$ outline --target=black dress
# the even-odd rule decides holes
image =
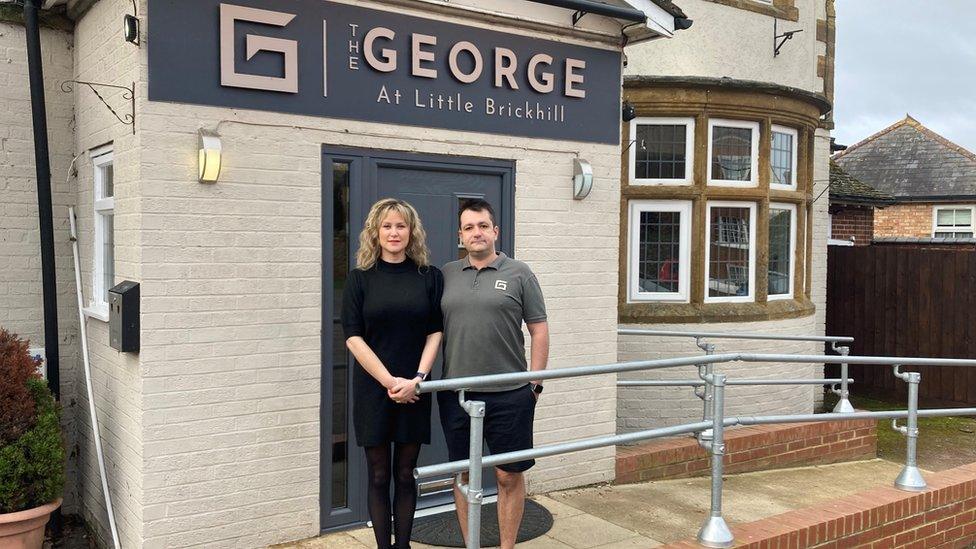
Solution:
[[[393,376],[411,379],[417,372],[428,334],[443,331],[440,301],[443,290],[442,273],[434,266],[419,267],[409,258],[401,263],[389,263],[379,260],[375,266],[365,271],[356,269],[351,272],[344,290],[341,320],[346,338],[361,336]],[[431,399],[429,394],[421,395],[420,401],[410,404],[399,404],[389,399],[386,389],[358,364],[354,369],[353,380],[354,397],[353,416],[357,445],[365,447],[393,442],[430,444]]]

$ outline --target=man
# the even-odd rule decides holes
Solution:
[[[441,304],[444,317],[444,378],[451,378],[527,371],[522,323],[526,323],[531,339],[531,371],[545,370],[548,357],[549,338],[545,305],[539,282],[527,265],[496,251],[495,244],[500,235],[493,209],[486,200],[473,199],[463,202],[459,212],[459,237],[468,254],[466,258],[446,264],[443,269],[445,287]],[[490,452],[495,454],[531,448],[535,405],[542,391],[542,383],[523,383],[468,392],[467,399],[485,401],[484,436]],[[514,547],[524,508],[525,486],[523,473],[534,465],[534,459],[496,467],[500,540],[502,549],[510,549]],[[442,391],[438,396],[440,414],[451,461],[468,459],[470,417],[460,406],[456,394]],[[454,494],[462,532],[467,539],[467,502],[456,487]]]

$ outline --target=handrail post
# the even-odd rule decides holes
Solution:
[[[703,401],[703,408],[702,421],[708,421],[712,418],[713,385],[707,382],[700,395],[696,390],[695,394]],[[705,380],[714,373],[714,365],[711,361],[703,364],[699,365],[699,378]],[[705,351],[706,357],[715,354],[716,348],[715,344],[706,343],[700,338],[696,338],[696,345],[700,348]],[[700,444],[712,439],[712,433],[710,429],[700,433],[697,438]]]
[[[849,400],[848,373],[849,365],[845,362],[840,364],[841,372],[840,392],[834,391],[840,398],[833,410],[834,413],[853,413],[854,409]],[[850,346],[839,346],[835,343],[832,343],[832,349],[845,357],[849,355],[850,351]]]
[[[483,493],[482,480],[483,434],[483,428],[485,413],[485,401],[465,401],[464,396],[464,391],[459,391],[459,398],[460,404],[470,417],[469,458],[468,477],[467,485],[462,484],[459,473],[456,481],[459,489],[466,498],[468,508],[466,549],[480,549],[481,517]]]
[[[706,547],[721,548],[731,547],[734,539],[722,515],[723,470],[724,466],[723,461],[725,452],[724,437],[724,392],[727,376],[723,374],[711,374],[706,381],[712,386],[713,406],[712,421],[712,440],[709,446],[711,453],[711,504],[710,515],[705,521],[698,534],[698,541]]]
[[[904,467],[894,482],[896,488],[907,491],[923,491],[927,488],[927,484],[917,465],[918,412],[918,398],[920,379],[920,372],[901,373],[898,366],[894,366],[894,375],[904,380],[908,385],[908,410],[907,424],[904,429],[894,427],[906,436],[906,461]]]

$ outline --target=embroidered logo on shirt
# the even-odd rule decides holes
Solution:
[[[501,280],[496,280],[495,285],[494,284],[495,289],[501,290],[503,291],[507,289],[507,281]]]

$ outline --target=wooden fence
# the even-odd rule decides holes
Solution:
[[[849,335],[855,338],[851,354],[956,358],[976,358],[976,252],[926,248],[915,246],[872,246],[861,247],[829,247],[827,292],[826,331],[832,335]],[[940,367],[921,367],[920,395],[925,401],[947,404],[976,404],[976,368]],[[905,395],[905,383],[895,379],[890,368],[875,366],[852,366],[850,371],[855,380],[853,391],[893,397]]]

